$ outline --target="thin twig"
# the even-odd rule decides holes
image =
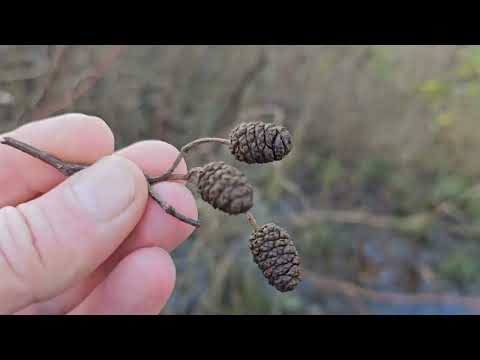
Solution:
[[[389,292],[382,292],[364,288],[352,283],[328,277],[321,276],[313,272],[303,269],[304,277],[310,281],[315,287],[323,291],[330,291],[340,293],[350,297],[359,297],[374,302],[401,305],[420,305],[425,304],[430,305],[434,303],[442,305],[459,305],[480,312],[480,297],[463,296],[450,294],[424,293],[414,294],[408,294]]]
[[[397,218],[389,216],[373,214],[362,210],[334,210],[326,209],[324,210],[312,210],[297,214],[293,214],[291,218],[292,222],[296,225],[303,226],[312,222],[324,222],[343,223],[365,225],[377,228],[392,228],[396,223]]]
[[[87,165],[78,164],[66,162],[61,160],[56,157],[41,150],[35,148],[27,144],[17,140],[10,137],[5,137],[0,143],[10,146],[27,154],[40,160],[53,167],[60,172],[65,176],[70,176],[88,167]]]
[[[170,168],[162,175],[158,177],[153,177],[149,178],[150,184],[153,184],[164,181],[167,181],[173,173],[183,158],[185,154],[193,148],[201,144],[208,143],[220,143],[226,145],[230,145],[230,141],[228,139],[218,138],[202,138],[191,142],[182,147],[176,159]]]
[[[31,108],[24,111],[19,118],[17,122],[17,127],[26,123],[33,119],[33,113],[39,108],[39,104],[45,103],[49,93],[54,82],[59,80],[62,74],[58,71],[64,61],[65,55],[68,45],[66,46],[53,46],[52,63],[51,68],[47,77],[42,93],[38,99]]]
[[[54,156],[20,141],[6,136],[0,143],[5,145],[10,146],[44,162],[45,163],[53,167],[67,177],[71,176],[80,171],[85,169],[91,165],[88,165],[66,162]],[[199,227],[200,225],[198,221],[187,217],[179,213],[170,205],[161,199],[158,194],[155,193],[152,188],[153,184],[148,176],[145,176],[149,186],[149,193],[156,202],[169,214],[175,217],[179,220],[195,227]],[[190,174],[182,175],[178,174],[170,175],[169,180],[187,180],[193,172],[188,173]]]
[[[78,81],[73,88],[63,92],[63,97],[54,102],[52,99],[55,85],[60,82],[65,75],[70,70],[67,66],[67,55],[72,51],[77,50],[73,47],[61,48],[54,61],[53,68],[46,85],[45,92],[30,111],[23,114],[19,120],[21,124],[34,120],[44,118],[52,114],[63,110],[72,105],[81,97],[90,90],[109,68],[112,63],[127,49],[127,45],[116,45],[111,47],[101,59],[95,65],[92,74]]]
[[[250,224],[254,231],[258,229],[258,225],[256,220],[252,213],[251,212],[247,212],[246,215],[247,220],[249,224]]]
[[[415,229],[424,229],[441,220],[441,216],[445,214],[438,209],[431,212],[421,212],[402,217],[376,214],[361,209],[355,210],[337,210],[323,209],[321,210],[309,210],[299,213],[294,214],[290,217],[290,221],[296,226],[301,227],[306,226],[312,223],[331,223],[361,225],[370,226],[368,227],[395,231],[415,231]],[[462,222],[460,225],[443,222],[443,225],[448,232],[459,234],[464,237],[470,237],[477,236],[480,231],[480,228],[474,225],[470,225]]]
[[[239,110],[241,103],[245,93],[250,86],[258,77],[266,67],[268,64],[268,58],[265,49],[261,49],[259,57],[257,61],[253,65],[253,66],[244,73],[238,84],[228,99],[227,104],[222,112],[217,119],[216,124],[228,123],[232,123],[234,119]]]
[[[190,171],[188,174],[171,174],[168,178],[167,180],[170,181],[177,181],[179,180],[184,181],[188,181],[191,175]],[[149,183],[151,184],[153,179],[148,177],[147,178]]]
[[[165,212],[185,223],[186,223],[197,228],[200,227],[200,223],[196,220],[187,217],[181,214],[173,207],[161,199],[157,193],[156,194],[152,187],[153,186],[149,186],[149,193],[152,198],[156,201]]]

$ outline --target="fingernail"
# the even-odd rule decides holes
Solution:
[[[108,221],[116,217],[124,211],[133,201],[135,197],[135,178],[129,165],[125,160],[115,156],[109,156],[83,171],[74,176],[72,180],[72,189],[77,204],[93,216],[96,220],[104,222]]]

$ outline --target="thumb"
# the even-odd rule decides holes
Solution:
[[[128,160],[117,156],[109,156],[83,171],[71,177],[45,195],[16,207],[7,207],[0,210],[0,313],[11,313],[32,303],[44,300],[59,294],[89,274],[108,258],[133,229],[142,216],[148,197],[147,185],[144,176],[138,167]]]

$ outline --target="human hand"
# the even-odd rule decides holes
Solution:
[[[112,132],[101,119],[79,114],[69,114],[28,124],[2,136],[10,136],[50,153],[66,161],[81,163],[98,163],[66,179],[52,167],[10,147],[0,146],[0,308],[1,314],[158,314],[172,293],[175,281],[175,268],[169,253],[192,233],[193,228],[165,213],[149,196],[144,174],[158,175],[167,170],[179,153],[173,146],[161,141],[147,141],[134,144],[113,154],[114,142]],[[197,219],[197,210],[193,196],[181,181],[157,183],[154,190],[165,200],[186,216]],[[177,172],[187,172],[186,165],[182,160]]]

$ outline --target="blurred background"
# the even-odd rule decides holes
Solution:
[[[203,135],[224,137],[248,112],[259,111],[270,120],[276,114],[294,135],[294,150],[286,160],[259,168],[234,162],[250,179],[256,190],[255,216],[260,223],[275,221],[291,233],[302,257],[303,281],[294,293],[280,294],[269,286],[252,260],[247,246],[250,229],[243,217],[229,217],[198,201],[202,227],[173,254],[177,267],[177,287],[163,314],[480,314],[480,85],[480,46],[434,45],[241,46],[217,45],[100,46],[0,45],[0,131],[7,131],[27,122],[66,112],[81,112],[102,117],[114,131],[117,149],[143,139],[161,139],[179,147]],[[186,159],[191,167],[216,159],[233,162],[226,149],[215,145],[206,145]]]

